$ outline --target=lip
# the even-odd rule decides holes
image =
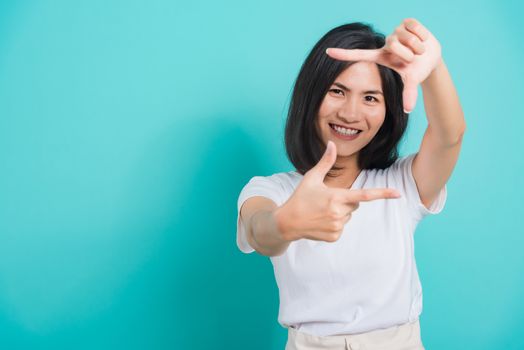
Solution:
[[[330,122],[331,123],[327,123],[331,126],[332,125],[334,125],[348,129],[352,129],[362,131],[362,129],[360,129],[353,127],[348,126],[340,124],[338,124]]]
[[[330,124],[329,127],[331,131],[332,134],[336,137],[340,139],[345,140],[347,141],[356,139],[360,134],[363,131],[359,129],[355,129],[355,130],[359,130],[361,131],[357,133],[352,135],[343,135],[339,133],[335,130],[334,131],[333,127],[330,125],[334,123],[328,123]],[[338,126],[340,126],[337,124],[333,124]],[[352,129],[354,129],[353,127]]]

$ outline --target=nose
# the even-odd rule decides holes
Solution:
[[[340,119],[346,123],[357,122],[361,120],[361,115],[358,103],[358,99],[354,96],[350,96],[344,103],[339,110],[337,115]]]

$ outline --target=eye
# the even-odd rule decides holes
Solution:
[[[336,92],[334,93],[341,96],[343,95],[343,91],[339,89],[334,88],[336,89],[331,89],[328,91],[332,92]],[[342,94],[337,93],[339,92]]]
[[[365,95],[366,101],[371,102],[378,102],[379,100],[373,96],[367,95],[366,97]],[[370,98],[372,99],[367,99]]]

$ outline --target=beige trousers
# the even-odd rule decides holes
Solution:
[[[349,335],[321,336],[316,336],[297,331],[296,329],[288,328],[288,339],[285,350],[312,350],[316,349],[333,350],[424,350],[420,335],[420,329],[419,320],[390,328]]]

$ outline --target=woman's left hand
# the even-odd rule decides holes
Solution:
[[[441,48],[440,44],[434,36],[419,22],[415,19],[409,18],[403,21],[395,30],[392,34],[387,37],[385,45],[381,48],[372,50],[360,49],[352,49],[330,48],[325,52],[331,57],[339,60],[354,61],[370,61],[390,68],[396,71],[401,77],[404,84],[403,98],[404,110],[408,113],[412,111],[416,103],[418,85],[426,79],[441,61]]]

